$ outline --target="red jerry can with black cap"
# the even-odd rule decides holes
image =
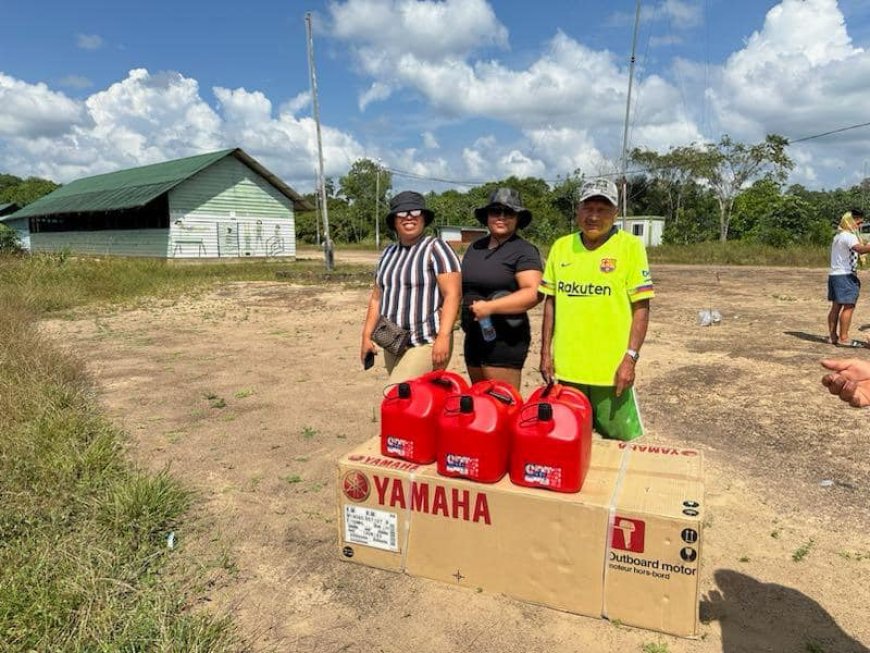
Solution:
[[[449,398],[440,416],[437,464],[438,473],[444,476],[465,478],[484,483],[496,483],[507,473],[510,450],[511,427],[515,414],[522,402],[522,398],[512,385],[506,382],[487,380],[477,382],[465,393]]]
[[[436,461],[437,421],[447,398],[467,390],[468,385],[463,377],[453,372],[437,370],[408,381],[390,386],[381,404],[381,453],[386,456],[399,458],[420,464],[428,464]]]
[[[559,492],[574,493],[581,489],[590,465],[592,430],[592,408],[586,396],[579,390],[558,384],[550,384],[535,390],[517,413],[513,424],[510,469],[510,480],[516,485],[546,489]]]

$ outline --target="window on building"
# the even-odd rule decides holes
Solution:
[[[30,218],[30,229],[32,233],[112,230],[152,229],[169,229],[169,213],[167,195],[162,195],[145,206],[105,212],[72,213]]]
[[[642,237],[644,234],[644,223],[637,223],[632,225],[632,232],[634,236]]]

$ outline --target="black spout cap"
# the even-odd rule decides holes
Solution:
[[[553,418],[553,414],[552,405],[548,403],[539,403],[538,406],[537,416],[539,421],[551,421]]]
[[[459,407],[460,413],[469,413],[473,412],[474,406],[474,401],[472,396],[468,395],[461,395],[460,400]]]
[[[411,392],[410,384],[406,383],[399,383],[397,389],[398,393],[398,397],[404,399],[410,398]]]

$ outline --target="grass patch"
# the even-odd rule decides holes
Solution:
[[[814,544],[814,540],[810,539],[795,550],[792,554],[792,560],[795,562],[800,562],[808,555]]]
[[[39,254],[31,256],[0,255],[0,294],[26,298],[27,304],[38,313],[62,311],[93,304],[119,304],[146,297],[171,298],[221,283],[244,281],[272,281],[281,280],[304,284],[323,283],[350,283],[371,284],[372,267],[364,265],[337,265],[333,272],[326,272],[322,262],[309,260],[280,262],[249,261],[236,263],[213,262],[188,264],[153,259],[72,257],[61,254]]]
[[[669,649],[667,644],[660,642],[656,643],[649,642],[642,645],[642,653],[669,653]]]
[[[213,393],[209,393],[204,396],[209,402],[210,407],[218,409],[226,408],[226,403],[225,399]]]
[[[200,651],[219,652],[240,650],[230,621],[190,609],[196,598],[196,570],[179,555],[180,547],[167,547],[168,534],[182,532],[181,521],[191,497],[169,474],[148,475],[137,472],[124,460],[121,435],[95,408],[94,394],[79,363],[56,350],[36,329],[36,314],[0,283],[0,379],[0,530],[0,640],[3,651]]]

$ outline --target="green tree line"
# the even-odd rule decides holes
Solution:
[[[36,177],[31,177],[24,179],[11,174],[0,174],[0,204],[13,203],[23,207],[56,189],[60,186],[52,181]]]
[[[756,144],[742,144],[725,135],[716,143],[702,143],[672,148],[664,153],[641,149],[632,151],[627,182],[627,216],[654,215],[666,217],[662,242],[677,245],[719,240],[736,240],[778,247],[827,244],[842,213],[854,207],[870,208],[870,178],[850,188],[812,191],[800,185],[786,185],[788,171],[793,168],[786,139],[773,134]],[[426,193],[427,202],[436,214],[436,225],[476,225],[473,208],[484,205],[492,190],[505,185],[517,189],[534,217],[524,236],[543,245],[573,230],[578,191],[584,180],[584,172],[577,170],[553,183],[534,177],[508,177],[464,190],[452,189]],[[369,158],[356,160],[346,174],[337,180],[328,179],[325,185],[331,238],[338,243],[374,243],[377,228],[382,239],[390,237],[384,219],[393,189],[392,172]],[[0,203],[13,202],[23,206],[58,187],[54,182],[33,177],[24,179],[8,174],[0,174]],[[322,236],[318,210],[297,214],[297,237],[301,242],[316,243]],[[305,197],[311,206],[318,206],[320,200],[313,192]]]

